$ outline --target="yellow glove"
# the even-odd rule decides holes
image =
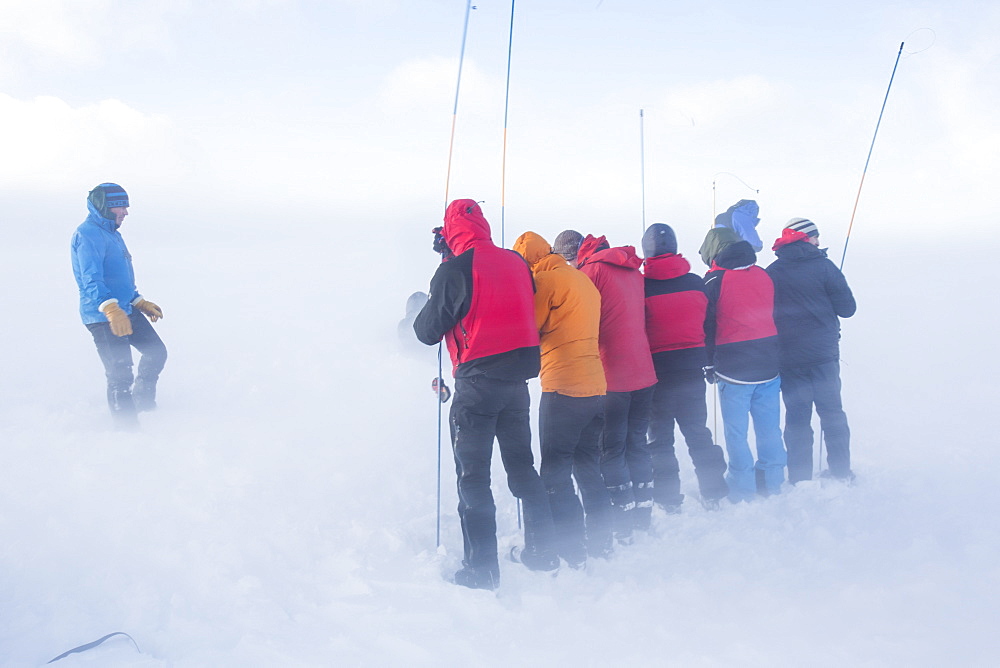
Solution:
[[[116,336],[121,337],[131,335],[133,332],[129,317],[120,307],[116,301],[110,301],[100,309],[108,319],[112,333]]]
[[[133,306],[146,315],[147,315],[152,322],[156,322],[163,317],[162,309],[156,304],[141,298],[140,298],[133,302]]]

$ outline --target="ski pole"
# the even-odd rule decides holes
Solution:
[[[472,0],[467,0],[467,5],[465,15],[460,54],[455,96],[453,108],[451,131],[450,136],[446,178],[445,197],[445,207],[447,207],[450,184],[450,179],[457,114],[460,86],[468,28]]]
[[[507,142],[509,98],[513,29],[514,19],[514,10],[515,0],[512,0],[508,46],[507,68],[504,113],[501,177],[501,246],[505,248],[505,185]],[[518,500],[518,508],[519,526],[520,524],[520,500]]]
[[[640,109],[639,113],[640,123],[640,173],[641,195],[642,231],[645,235],[646,227],[645,186],[644,155],[644,110]]]
[[[449,200],[450,178],[459,96],[464,55],[472,0],[467,0],[462,38],[454,104],[448,153],[445,193],[445,209]],[[443,406],[438,393],[437,410],[438,431],[437,438],[437,472],[436,547],[440,547],[441,493],[441,472],[442,418]],[[442,372],[442,343],[438,342],[438,378],[439,388],[443,385]]]
[[[442,347],[442,343],[438,342],[438,388],[437,397],[438,403],[437,426],[437,488],[436,541],[436,547],[440,547],[441,542],[440,537],[441,513],[441,469],[442,415],[441,389],[444,385],[443,380]]]
[[[505,248],[505,185],[507,138],[511,63],[515,0],[512,0],[511,5],[510,26],[509,33],[504,115],[501,180],[501,246]],[[522,514],[521,499],[516,497],[518,529],[522,530]]]
[[[848,230],[844,246],[840,268],[842,270],[845,262],[847,249],[863,184],[875,143],[877,135],[894,78],[903,49],[905,41],[900,46],[880,112],[870,148],[866,160],[851,216]]]

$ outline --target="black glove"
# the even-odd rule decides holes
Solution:
[[[432,233],[434,234],[434,238],[432,247],[435,252],[441,255],[443,261],[452,258],[453,254],[443,236],[443,227],[440,226],[432,229]]]
[[[706,382],[710,384],[714,384],[716,382],[717,378],[714,365],[703,367],[703,371]]]
[[[447,402],[451,396],[451,391],[443,381],[437,377],[432,380],[432,390],[438,393],[439,400],[442,404]]]

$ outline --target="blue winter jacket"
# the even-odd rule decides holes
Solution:
[[[119,305],[127,315],[132,312],[132,301],[140,296],[136,288],[131,256],[122,237],[115,226],[115,220],[106,218],[88,201],[89,216],[77,229],[72,239],[71,250],[73,270],[80,293],[80,313],[84,324],[107,322],[107,318],[99,309],[100,305],[111,299],[117,299]]]

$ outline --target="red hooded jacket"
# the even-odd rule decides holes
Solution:
[[[642,262],[632,246],[609,248],[604,237],[595,238],[589,234],[582,242],[577,256],[578,268],[591,279],[601,294],[601,316],[599,346],[609,392],[629,392],[653,386],[657,381],[646,333],[643,278],[638,269]]]
[[[421,342],[432,344],[445,337],[456,376],[462,376],[461,369],[474,362],[520,349],[531,349],[525,357],[532,357],[533,367],[524,377],[532,377],[538,374],[539,337],[535,322],[533,281],[527,264],[517,253],[494,246],[489,226],[478,204],[470,199],[454,200],[447,209],[444,220],[443,236],[455,257],[442,264],[432,280],[429,300],[414,322],[414,329]],[[507,377],[494,368],[490,376]]]

